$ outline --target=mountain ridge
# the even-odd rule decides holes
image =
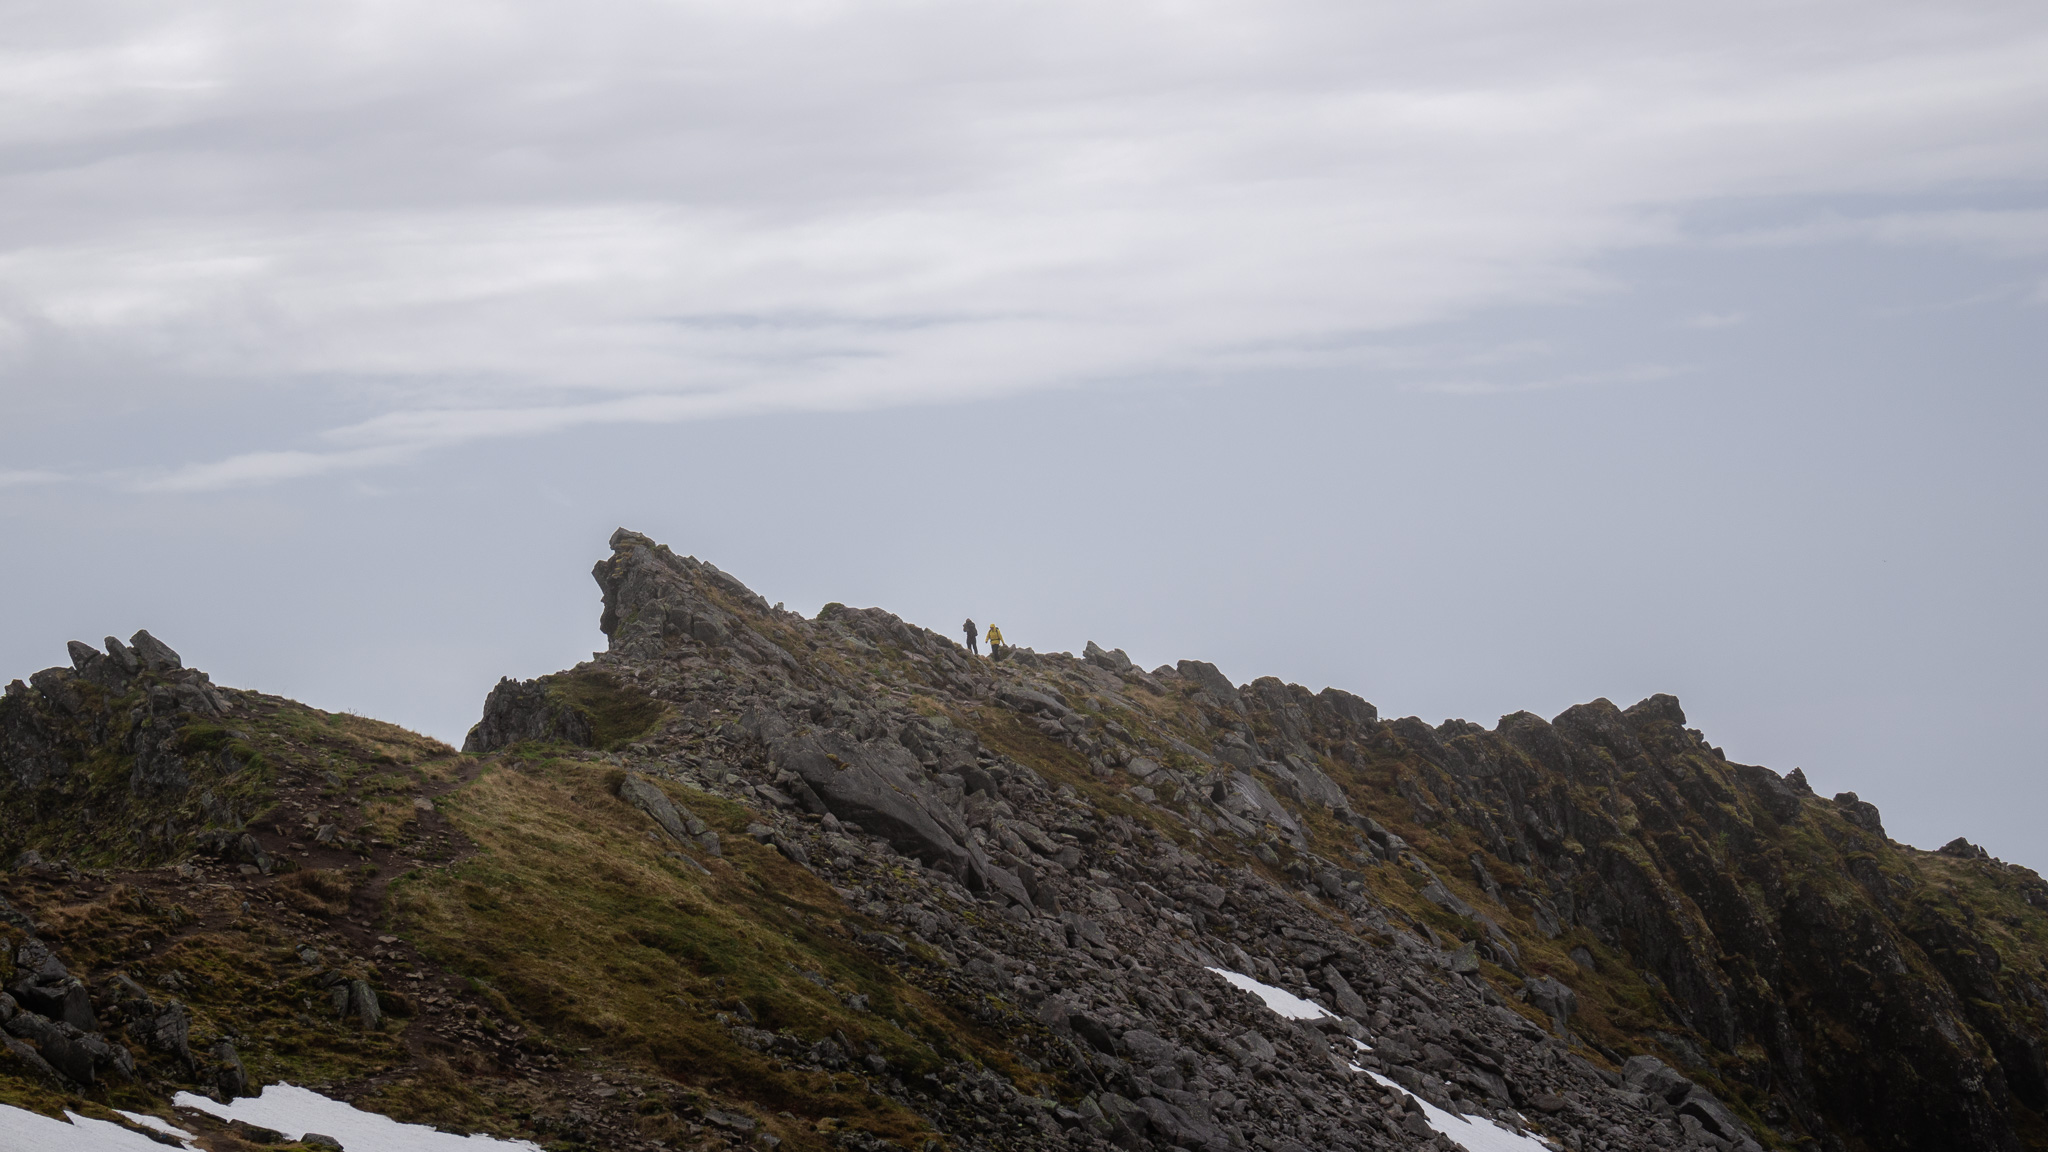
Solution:
[[[94,879],[45,862],[61,853],[113,866],[133,891],[186,872],[297,919],[239,929],[308,938],[323,922],[355,966],[319,964],[357,1032],[295,1020],[251,1063],[259,1080],[324,1047],[331,1085],[398,1112],[548,1137],[563,1147],[706,1146],[741,1141],[860,1147],[1409,1147],[1434,1135],[1415,1101],[1543,1134],[1566,1147],[2045,1148],[2048,885],[1960,840],[1932,853],[1889,842],[1874,806],[1723,757],[1665,695],[1478,724],[1383,718],[1362,698],[1261,679],[1240,687],[1198,660],[1147,672],[1091,642],[1080,657],[1010,649],[988,661],[884,611],[829,604],[811,619],[777,609],[725,572],[622,529],[595,570],[608,649],[572,670],[495,687],[462,750],[232,689],[204,693],[168,663],[111,684],[94,648],[0,701],[0,745],[10,796],[0,847],[27,860],[4,890],[37,908]],[[1319,999],[1328,1023],[1278,1025],[1205,973],[1219,967]],[[554,1083],[596,1061],[667,1100],[655,1116]],[[142,1042],[144,1079],[226,1075],[205,1054],[164,1064]],[[861,1116],[830,1115],[842,1076],[866,1086]],[[398,969],[448,982],[429,1000],[394,987]],[[453,1052],[475,1065],[462,1091],[431,1074]],[[536,918],[542,910],[582,941],[560,955]],[[638,1005],[632,1017],[578,1005],[589,996]],[[594,949],[631,978],[575,966]],[[434,1009],[444,998],[475,1012],[451,1026]],[[379,994],[408,1013],[365,1023]],[[184,785],[155,787],[168,749]],[[247,1037],[224,1004],[209,1027]]]

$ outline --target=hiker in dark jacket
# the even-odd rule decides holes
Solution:
[[[963,629],[966,639],[966,644],[971,654],[978,655],[977,642],[978,631],[975,622],[969,617],[963,624]]]

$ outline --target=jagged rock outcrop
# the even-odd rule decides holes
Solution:
[[[218,786],[243,771],[251,754],[228,723],[232,702],[202,671],[185,667],[177,653],[145,630],[137,632],[127,644],[108,636],[104,651],[74,640],[68,645],[73,667],[51,667],[9,684],[0,700],[0,845],[22,846],[37,838],[36,828],[69,827],[84,840],[92,840],[111,821],[131,831],[136,853],[161,856],[188,845],[204,828],[239,824],[232,791]]]
[[[706,562],[678,556],[644,536],[621,529],[612,536],[613,559],[600,562],[592,572],[603,592],[603,613],[599,624],[613,651],[626,655],[657,656],[678,646],[732,646],[758,659],[771,659],[786,665],[793,663],[789,655],[749,627],[733,611],[737,606],[757,612],[770,611],[767,603],[741,583]]]
[[[596,730],[588,715],[570,701],[550,691],[547,679],[523,682],[504,677],[486,698],[481,720],[468,732],[462,750],[474,754],[490,753],[523,741],[556,742],[585,747],[593,745]]]

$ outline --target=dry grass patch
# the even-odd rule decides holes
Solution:
[[[271,885],[271,893],[290,907],[309,915],[331,917],[347,911],[356,886],[348,873],[324,869],[303,869],[286,874]]]

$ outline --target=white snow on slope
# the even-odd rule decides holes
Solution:
[[[1287,1019],[1308,1020],[1330,1017],[1334,1015],[1317,1004],[1239,973],[1225,969],[1212,967],[1207,969],[1240,989],[1258,996],[1270,1010]]]
[[[268,1085],[259,1097],[239,1099],[226,1106],[192,1093],[180,1093],[173,1103],[223,1117],[279,1130],[292,1140],[313,1131],[336,1138],[349,1152],[541,1152],[537,1146],[527,1141],[507,1141],[479,1135],[462,1136],[444,1133],[427,1126],[402,1123],[288,1084]],[[70,1123],[0,1104],[0,1152],[160,1152],[165,1146],[113,1123],[66,1113]],[[184,1139],[191,1135],[155,1116],[122,1111],[131,1122]]]
[[[161,1152],[164,1146],[111,1122],[86,1118],[67,1112],[68,1123],[15,1107],[0,1105],[0,1152]]]
[[[267,1086],[258,1097],[237,1099],[226,1105],[192,1093],[180,1093],[173,1102],[179,1106],[198,1109],[220,1117],[276,1129],[292,1140],[312,1131],[336,1138],[348,1152],[541,1152],[537,1145],[527,1141],[506,1141],[480,1135],[457,1136],[422,1125],[405,1124],[292,1085],[280,1083]],[[157,1146],[144,1143],[144,1147],[154,1152]]]
[[[1407,1092],[1393,1081],[1372,1071],[1362,1069],[1382,1086],[1409,1096],[1422,1110],[1430,1126],[1463,1146],[1470,1152],[1555,1152],[1555,1147],[1534,1136],[1514,1133],[1487,1119],[1462,1117],[1439,1108]]]
[[[1408,1093],[1392,1080],[1353,1064],[1354,1070],[1365,1072],[1382,1086],[1411,1097],[1421,1108],[1430,1126],[1462,1145],[1470,1152],[1555,1152],[1554,1147],[1533,1136],[1514,1133],[1486,1119],[1469,1119],[1446,1111]],[[1317,1004],[1237,972],[1219,968],[1207,969],[1238,988],[1256,995],[1276,1014],[1291,1020],[1312,1020],[1335,1015]],[[1353,1040],[1361,1050],[1369,1051],[1368,1046]]]

